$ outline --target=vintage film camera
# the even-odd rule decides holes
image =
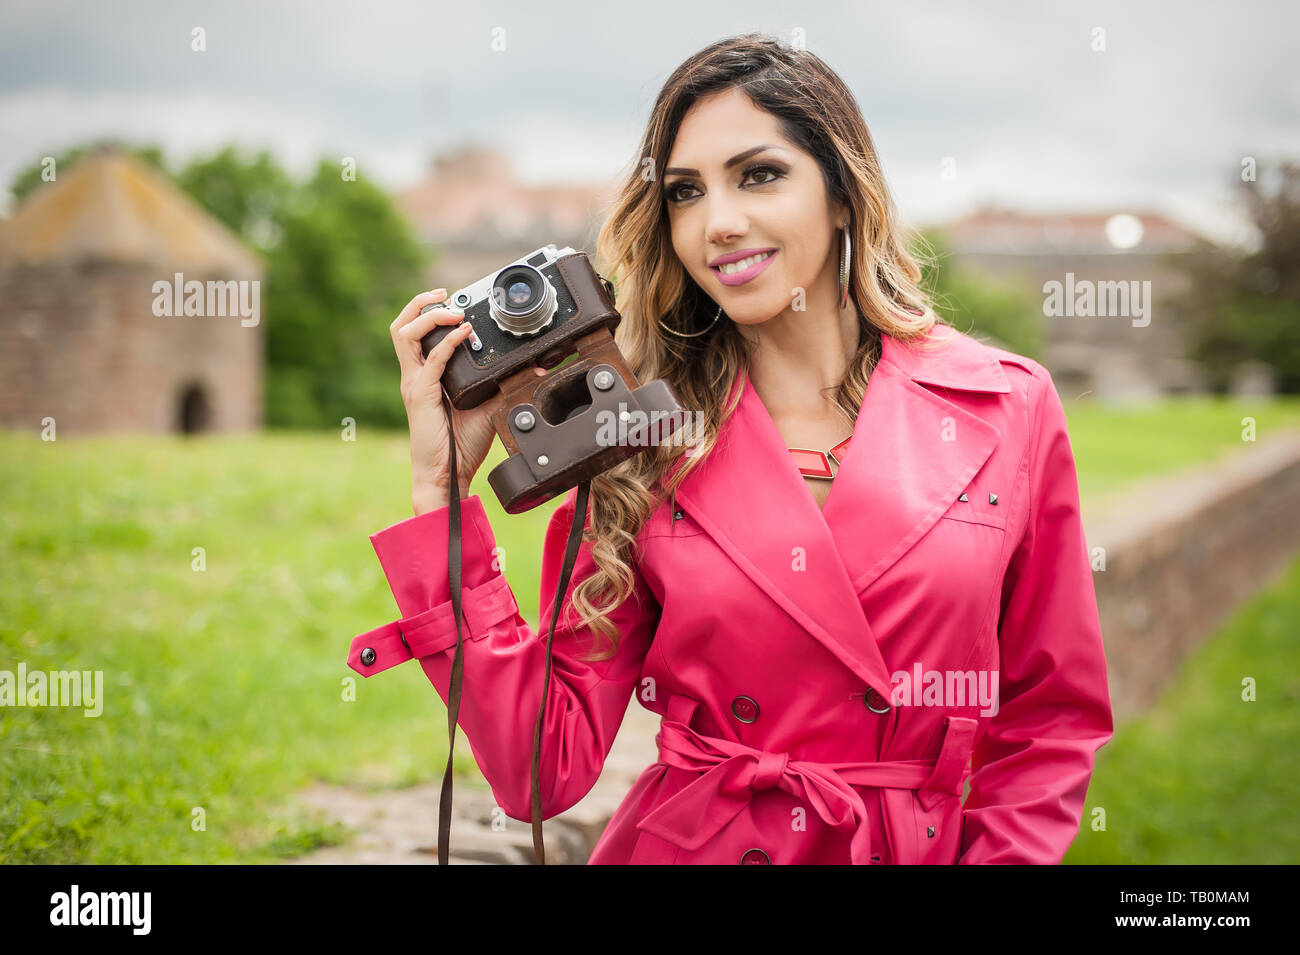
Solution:
[[[545,864],[540,791],[541,732],[549,694],[553,638],[586,522],[590,479],[681,428],[686,416],[669,384],[659,379],[640,386],[616,346],[612,334],[622,317],[615,311],[612,285],[594,271],[585,253],[549,244],[458,291],[448,301],[464,313],[475,333],[457,347],[442,373],[442,385],[453,407],[464,410],[492,401],[491,421],[510,455],[489,473],[490,484],[507,513],[521,513],[577,485],[578,493],[547,636],[542,696],[535,727],[531,774],[532,829],[537,862]],[[461,527],[454,430],[449,412],[450,457],[449,578],[457,638],[447,698],[449,745],[439,807],[438,864],[449,864],[452,761],[463,677],[461,586]],[[455,327],[437,326],[421,340],[425,357]],[[608,424],[621,421],[631,424],[613,429],[620,438],[610,442]],[[544,378],[534,373],[533,364],[549,370]]]
[[[465,410],[493,400],[492,422],[510,457],[489,472],[489,483],[508,514],[529,510],[645,449],[634,430],[628,441],[612,444],[598,440],[601,423],[621,418],[654,427],[660,438],[672,434],[684,421],[685,413],[668,383],[659,379],[640,386],[615,345],[612,333],[620,321],[609,282],[595,272],[585,253],[549,244],[456,292],[447,299],[450,307],[463,311],[474,332],[454,353],[443,372],[443,385],[454,407]],[[424,355],[454,328],[440,325],[422,339]],[[541,378],[532,369],[533,363],[551,370],[576,353],[577,359]]]

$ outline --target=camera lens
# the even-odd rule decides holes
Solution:
[[[519,281],[515,281],[507,289],[507,300],[511,308],[524,308],[533,297],[533,289],[525,282]]]
[[[494,279],[489,297],[489,313],[503,330],[517,336],[535,334],[550,323],[556,310],[556,297],[553,285],[535,268],[525,264],[516,264],[503,269]]]

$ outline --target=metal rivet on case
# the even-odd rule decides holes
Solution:
[[[530,412],[525,410],[518,413],[515,418],[515,424],[517,428],[522,431],[530,431],[535,425],[535,416]]]
[[[613,387],[614,381],[614,377],[612,373],[607,370],[602,370],[593,375],[593,383],[595,387],[603,391],[608,390]]]
[[[549,459],[547,455],[542,455],[538,457],[537,462],[540,466],[545,466],[549,464]]]

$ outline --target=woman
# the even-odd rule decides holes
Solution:
[[[657,446],[592,481],[590,522],[554,638],[554,668],[544,721],[541,775],[544,818],[574,806],[596,781],[631,698],[663,717],[658,761],[643,772],[597,843],[590,863],[1059,863],[1077,833],[1095,752],[1113,733],[1102,640],[1080,516],[1076,474],[1061,403],[1046,369],[1032,360],[982,344],[939,321],[922,291],[866,126],[848,88],[817,56],[752,35],[717,42],[681,64],[657,98],[636,166],[600,235],[601,271],[618,285],[619,345],[641,382],[663,377],[706,422],[698,447]],[[420,338],[461,313],[419,309],[446,298],[439,290],[416,296],[392,324],[411,430],[414,516],[371,536],[403,617],[353,640],[349,664],[367,676],[415,656],[446,702],[456,634],[448,582],[449,452],[439,376],[463,329],[421,360]],[[463,695],[458,720],[501,808],[514,819],[530,819],[530,761],[546,641],[526,624],[494,559],[494,537],[477,494],[463,500]],[[467,488],[494,436],[485,408],[455,415],[459,488]],[[548,621],[576,501],[572,490],[550,520],[542,562],[542,621]]]

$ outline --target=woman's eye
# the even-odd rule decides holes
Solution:
[[[681,195],[680,190],[684,188],[687,184],[683,183],[680,183],[669,186],[665,193],[669,202],[680,202],[689,197]]]
[[[757,173],[767,173],[771,175],[770,179],[761,180],[756,184],[766,184],[775,181],[781,177],[782,173],[773,167],[769,166],[757,166],[747,170],[746,175]]]
[[[752,167],[746,170],[742,179],[742,183],[749,181],[750,177],[756,174],[767,174],[769,178],[758,179],[754,180],[754,184],[763,185],[772,183],[783,177],[783,171],[771,166],[761,165]],[[665,189],[665,198],[671,203],[679,203],[694,197],[690,192],[683,194],[681,190],[691,188],[691,183],[673,183]]]

